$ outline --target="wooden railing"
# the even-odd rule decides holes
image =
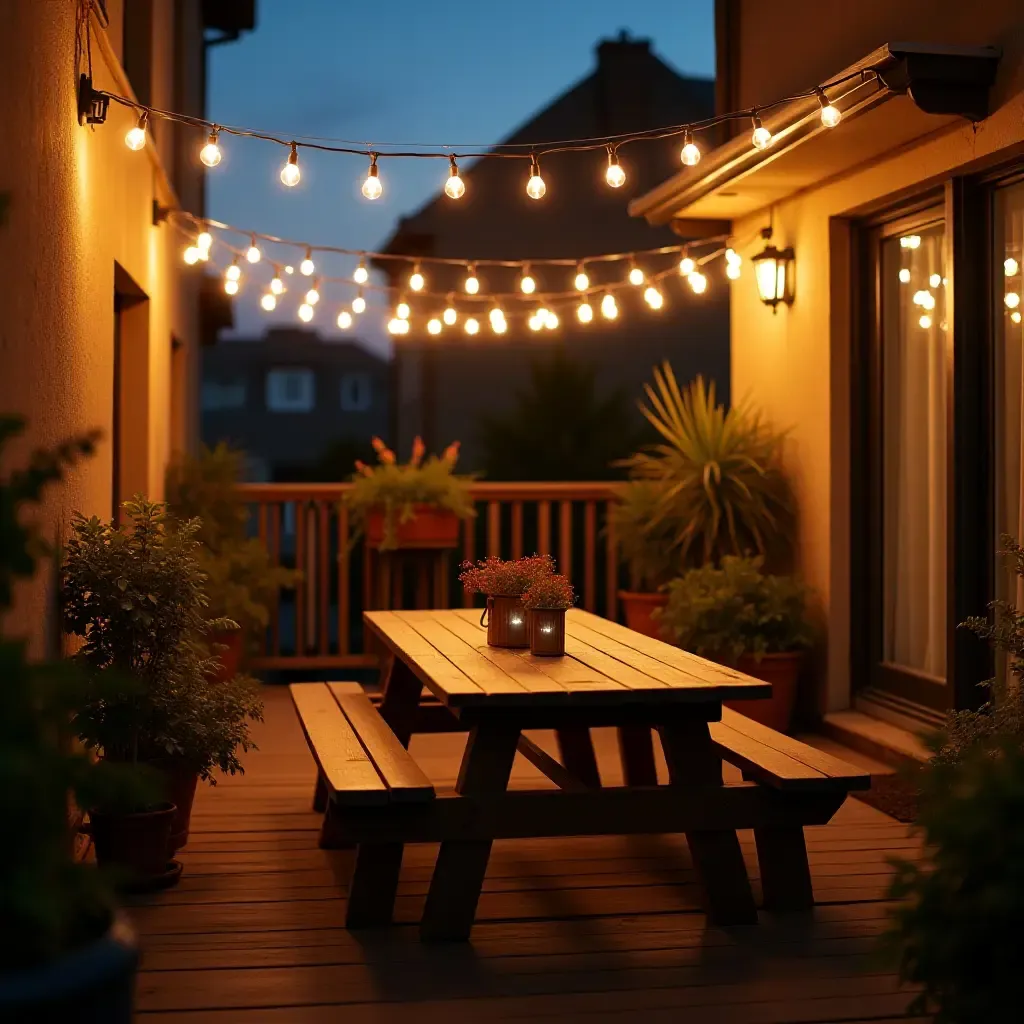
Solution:
[[[371,562],[361,538],[355,535],[349,512],[342,499],[349,484],[301,484],[245,484],[239,489],[252,508],[252,523],[275,563],[300,570],[301,582],[293,589],[280,592],[255,668],[264,670],[357,668],[376,665],[376,656],[364,648],[360,615],[373,599]],[[469,606],[474,602],[455,581],[459,561],[493,555],[508,558],[536,552],[554,556],[560,572],[572,577],[582,608],[616,618],[619,569],[615,539],[606,513],[616,493],[615,483],[476,483],[471,485],[478,516],[461,525],[460,544],[446,566],[453,601]]]

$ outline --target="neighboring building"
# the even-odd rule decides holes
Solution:
[[[740,124],[737,136],[632,204],[651,224],[727,222],[749,258],[762,246],[757,231],[773,220],[775,245],[795,250],[795,299],[775,314],[761,301],[752,281],[732,291],[732,388],[751,395],[778,426],[789,428],[788,458],[800,504],[799,567],[821,598],[828,643],[817,669],[816,707],[831,714],[849,708],[910,727],[936,721],[944,708],[974,706],[984,695],[976,686],[994,670],[986,645],[956,626],[996,596],[1016,597],[1015,582],[994,557],[1000,532],[1024,533],[1022,402],[1024,391],[1024,334],[1020,316],[1024,235],[1024,10],[1018,0],[871,2],[837,8],[809,0],[789,0],[784,11],[752,0],[718,0],[719,101],[723,109],[747,109],[871,67],[881,76],[854,74],[828,93],[844,114],[837,128],[825,128],[815,98],[774,106],[764,119],[776,142],[762,153],[750,146],[749,125]],[[872,724],[855,714],[827,720],[870,731]]]
[[[457,329],[432,338],[421,329],[426,317],[440,312],[414,297],[414,333],[396,339],[393,432],[403,450],[415,434],[422,434],[433,451],[457,438],[463,442],[462,466],[478,469],[480,457],[478,430],[481,414],[506,411],[528,379],[530,358],[562,343],[573,357],[595,363],[601,389],[620,388],[638,399],[654,365],[668,357],[684,382],[699,372],[717,381],[721,398],[728,400],[728,283],[720,272],[712,273],[707,293],[696,297],[678,276],[667,282],[665,309],[653,314],[641,299],[642,288],[620,299],[621,315],[611,324],[598,315],[585,328],[566,310],[558,332],[534,334],[524,323],[538,302],[516,302],[507,334],[496,338],[487,328],[487,305],[479,305],[484,328],[474,340]],[[633,251],[680,243],[681,239],[666,228],[653,229],[627,215],[626,202],[679,167],[679,139],[626,146],[619,154],[628,179],[620,189],[609,188],[603,179],[607,160],[603,152],[561,154],[542,161],[547,197],[535,202],[524,194],[528,166],[519,161],[487,159],[459,169],[467,185],[464,197],[454,202],[443,194],[401,222],[384,249],[389,252],[466,259],[576,258],[585,255]],[[651,52],[649,42],[623,36],[598,44],[596,70],[549,104],[504,141],[508,144],[615,134],[705,118],[714,111],[714,82],[679,75]],[[461,294],[464,268],[429,266],[428,290]],[[568,266],[553,270],[531,267],[539,291],[570,291],[575,270]],[[482,292],[516,292],[517,270],[482,270]],[[587,268],[594,284],[609,282],[608,273],[625,274],[624,266],[606,267],[596,264]],[[409,268],[384,259],[377,264],[382,271],[408,275]]]
[[[313,479],[339,479],[353,470],[352,459],[370,452],[370,438],[388,431],[389,363],[355,342],[322,339],[316,331],[297,328],[271,328],[262,338],[225,340],[203,352],[201,398],[203,442],[210,446],[224,440],[245,451],[249,461],[248,475],[254,480]]]
[[[75,432],[100,427],[105,437],[97,455],[72,473],[65,484],[50,491],[41,515],[47,535],[63,536],[69,509],[110,517],[121,500],[138,491],[160,498],[168,457],[195,439],[201,276],[182,265],[180,236],[155,213],[174,206],[202,212],[203,184],[199,133],[156,120],[143,151],[128,150],[124,136],[137,120],[127,108],[111,102],[105,122],[94,127],[79,124],[78,76],[92,66],[93,86],[158,107],[199,115],[204,112],[206,28],[232,33],[252,26],[254,2],[229,5],[191,0],[107,0],[92,4],[76,39],[81,3],[24,1],[0,4],[0,89],[6,98],[0,133],[5,160],[0,182],[7,214],[0,228],[0,360],[0,412],[25,416],[29,431],[6,456],[12,466],[36,446],[51,445]],[[39,624],[47,620],[48,580],[41,578],[25,586],[9,623],[13,632],[32,633],[37,652],[42,646]],[[85,46],[86,22],[92,40]]]

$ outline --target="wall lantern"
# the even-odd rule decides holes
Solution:
[[[768,244],[762,252],[752,258],[757,286],[761,301],[772,308],[775,313],[779,303],[792,304],[794,296],[794,273],[795,263],[794,252],[792,248],[780,250],[770,243],[772,228],[768,227],[762,230],[762,236]]]

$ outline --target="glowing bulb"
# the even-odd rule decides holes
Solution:
[[[644,293],[644,299],[652,309],[657,310],[662,308],[664,300],[661,292],[655,286],[649,286]]]
[[[218,144],[218,132],[212,131],[209,136],[206,145],[203,146],[200,152],[200,158],[203,164],[210,168],[216,167],[221,161],[222,157],[221,151]]]
[[[741,264],[736,262],[730,262],[726,264],[726,276],[731,280],[737,280],[741,275]]]
[[[361,259],[353,274],[353,279],[356,283],[361,285],[367,283],[369,278],[368,270],[363,259]]]
[[[501,335],[507,332],[507,322],[503,319],[499,320],[495,320],[491,322],[491,326],[493,333]]]
[[[452,326],[457,322],[457,312],[455,308],[449,305],[445,309],[442,315],[442,319],[445,325]]]
[[[1015,324],[1020,324],[1022,321],[1022,315],[1020,311],[1016,310],[1010,313],[1010,317],[1011,321]]]
[[[225,279],[237,282],[241,277],[241,270],[237,263],[232,263],[225,271]]]
[[[932,320],[931,316],[927,314],[923,314],[919,319],[919,326],[923,329],[929,329],[932,325]]]
[[[539,163],[536,157],[531,157],[531,173],[526,188],[527,195],[532,199],[539,200],[543,198],[546,193],[546,186],[544,181],[540,174],[539,167]]]
[[[763,126],[758,115],[754,114],[752,118],[753,125],[752,142],[755,148],[762,151],[768,148],[771,144],[773,140],[770,131]]]
[[[201,258],[201,252],[198,246],[190,246],[185,249],[183,258],[185,263],[189,265],[195,265]]]
[[[707,279],[705,275],[697,271],[689,275],[687,279],[694,293],[701,294],[705,292],[707,285]]]
[[[479,332],[480,328],[478,320],[472,317],[471,317],[466,320],[464,325],[466,333],[471,335],[475,335]]]
[[[725,250],[725,259],[727,263],[731,263],[739,265],[742,261],[742,257],[733,249],[730,247]]]
[[[680,275],[686,278],[696,270],[696,264],[694,260],[687,255],[680,260],[678,267]]]
[[[441,333],[442,329],[442,323],[440,319],[436,318],[431,318],[427,324],[428,333],[432,335],[437,335]]]
[[[684,134],[684,143],[680,153],[681,162],[686,166],[695,166],[699,161],[701,157],[701,153],[699,147],[694,143],[692,132],[686,131]]]
[[[286,274],[290,275],[294,274],[294,267],[291,265],[287,265],[283,268]]]
[[[298,315],[303,322],[309,322],[313,319],[314,311],[312,304],[304,303],[299,306]]]
[[[351,305],[353,313],[358,314],[362,314],[366,308],[366,300],[360,292],[353,300]]]
[[[351,313],[345,309],[338,313],[337,322],[337,326],[342,330],[347,330],[352,326],[353,320]]]
[[[577,308],[577,317],[580,322],[585,324],[590,323],[593,319],[593,310],[590,304],[586,302],[582,302]]]
[[[645,278],[643,271],[638,266],[633,265],[630,270],[628,276],[629,283],[635,286],[643,285]]]
[[[199,233],[196,240],[196,245],[200,250],[208,253],[211,248],[213,243],[212,233],[205,229]]]
[[[909,283],[911,279],[911,271],[907,268],[902,268],[899,272],[899,281],[904,284]]]
[[[234,279],[227,279],[224,284],[224,291],[229,295],[234,295],[238,293],[239,289],[239,282]]]
[[[624,184],[626,177],[625,172],[619,163],[617,154],[613,148],[609,147],[608,154],[608,165],[605,176],[607,184],[611,187],[618,188]]]
[[[555,330],[559,325],[559,319],[557,315],[554,311],[548,310],[544,318],[544,327],[549,330]]]
[[[921,241],[920,235],[909,235],[900,238],[900,244],[901,248],[909,249],[913,250],[919,248]]]
[[[467,267],[467,276],[464,282],[464,289],[469,294],[476,294],[479,292],[480,284],[478,277],[477,279],[475,268],[471,265]]]
[[[1021,299],[1019,294],[1015,292],[1008,292],[1004,297],[1004,302],[1007,308],[1012,309],[1017,308],[1020,304]]]
[[[1005,260],[1003,265],[1004,269],[1004,275],[1007,277],[1011,277],[1016,275],[1020,268],[1018,261],[1011,257],[1010,257]]]
[[[315,265],[312,258],[311,249],[307,248],[304,258],[300,264],[299,269],[301,274],[305,276],[310,276],[314,273]]]
[[[286,163],[280,173],[280,180],[285,186],[292,187],[296,186],[300,182],[301,174],[298,165],[297,145],[292,143],[289,155]]]
[[[602,299],[601,306],[601,312],[603,317],[607,319],[612,320],[616,318],[618,314],[618,307],[614,296],[610,293],[606,293]]]
[[[534,331],[540,331],[544,326],[544,321],[537,311],[529,318],[528,323],[529,328]]]
[[[495,307],[490,310],[488,315],[491,322],[500,321],[505,319],[504,311],[499,307]]]
[[[364,197],[369,200],[376,200],[382,195],[383,189],[379,178],[379,174],[377,166],[377,154],[371,154],[371,161],[366,178],[363,183],[361,190]]]
[[[136,125],[128,131],[125,137],[125,143],[130,150],[135,151],[140,151],[145,147],[147,139],[147,133],[148,113],[144,110],[140,115]]]
[[[425,285],[425,279],[417,264],[409,279],[409,285],[410,289],[416,292],[422,291]]]
[[[528,266],[523,269],[519,284],[521,292],[525,294],[533,294],[536,289],[536,284],[535,280],[530,273]]]
[[[584,291],[589,287],[590,281],[589,277],[585,271],[582,264],[579,264],[577,272],[574,281],[575,288],[579,291]]]
[[[816,88],[815,93],[818,99],[821,108],[820,113],[821,122],[825,128],[833,128],[838,125],[841,119],[841,113],[835,106],[831,104],[824,92],[822,88]]]
[[[445,184],[444,189],[445,193],[451,198],[456,200],[460,198],[464,195],[466,187],[464,181],[460,177],[455,156],[450,156],[450,174]]]
[[[320,298],[319,291],[315,285],[308,290],[305,296],[305,303],[311,306],[316,305]]]
[[[271,281],[269,286],[271,294],[278,296],[284,293],[285,289],[284,284],[280,277],[275,274],[275,276]]]
[[[398,303],[395,310],[397,318],[401,320],[408,320],[411,312],[409,304],[403,300]]]
[[[265,311],[269,312],[275,309],[277,302],[276,296],[272,293],[268,292],[262,296],[260,302],[261,306]]]
[[[259,263],[262,254],[257,244],[254,235],[251,239],[251,244],[247,251],[246,256],[247,261],[251,264]]]
[[[388,322],[387,329],[392,335],[396,335],[402,333],[404,322],[397,319],[397,318],[393,318]]]
[[[932,273],[929,278],[929,285],[933,288],[938,288],[942,282],[941,276],[936,273]]]

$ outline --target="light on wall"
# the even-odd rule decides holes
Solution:
[[[771,307],[775,313],[779,303],[793,304],[794,252],[792,248],[780,249],[771,244],[772,228],[762,230],[762,236],[767,242],[766,248],[751,258],[759,295],[762,302]]]

